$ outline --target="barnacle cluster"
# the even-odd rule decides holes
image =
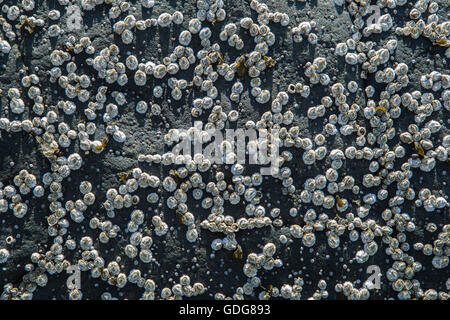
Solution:
[[[449,296],[450,225],[448,195],[450,80],[446,59],[450,58],[448,2],[433,0],[378,0],[374,6],[370,1],[340,0],[311,3],[304,1],[245,1],[239,14],[220,0],[201,0],[176,2],[145,0],[58,0],[50,11],[33,0],[0,0],[0,95],[0,271],[1,299],[49,298],[46,286],[71,274],[80,277],[74,282],[64,282],[54,299],[182,299],[194,297],[206,299],[342,299],[365,300],[371,298],[447,300]],[[198,148],[190,155],[173,150],[185,140],[192,144],[214,141],[216,158]],[[247,132],[265,132],[264,138],[246,140]],[[432,58],[434,70],[428,70],[417,62]],[[33,151],[28,155],[19,141],[27,141]],[[30,224],[42,232],[29,235]],[[270,162],[269,174],[260,168]],[[369,270],[380,270],[370,280]],[[414,60],[409,55],[421,50]]]

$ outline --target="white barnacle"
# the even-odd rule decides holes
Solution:
[[[181,45],[186,46],[188,46],[190,44],[192,37],[191,32],[187,30],[185,30],[181,32],[178,38],[179,41]]]
[[[197,34],[201,29],[201,25],[202,27],[200,20],[196,18],[189,20],[189,26],[188,24],[189,31],[193,34]]]
[[[5,248],[1,248],[0,251],[0,264],[6,263],[10,255],[9,251]]]
[[[146,73],[140,70],[139,70],[135,73],[134,77],[134,81],[137,86],[144,86],[146,84],[147,80]]]
[[[172,22],[172,15],[170,15],[170,14],[166,12],[161,14],[160,15],[157,20],[159,26],[162,27],[168,27]]]
[[[190,229],[186,233],[186,239],[190,242],[195,242],[197,240],[198,236],[198,230],[191,226],[194,226],[192,225],[191,224]]]
[[[184,19],[182,12],[178,11],[175,11],[172,15],[172,22],[178,25],[182,24]]]
[[[348,64],[352,65],[356,65],[358,62],[358,58],[357,54],[353,53],[347,53],[345,56],[345,62]]]
[[[339,56],[345,56],[347,54],[348,50],[347,44],[344,42],[340,43],[339,42],[336,46],[335,53]]]
[[[314,246],[315,242],[316,242],[316,238],[314,233],[305,233],[302,238],[302,242],[306,247],[310,247]]]

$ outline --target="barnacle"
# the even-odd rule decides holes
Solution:
[[[445,219],[449,206],[445,182],[450,146],[446,115],[450,99],[450,79],[444,63],[422,64],[426,60],[450,58],[449,23],[444,19],[446,7],[442,1],[396,1],[338,0],[321,2],[321,6],[336,17],[349,12],[353,19],[339,19],[337,24],[303,6],[289,6],[289,12],[277,12],[287,6],[256,0],[246,2],[211,0],[186,1],[182,12],[170,9],[167,0],[159,0],[155,18],[145,12],[155,6],[155,0],[124,1],[120,0],[58,0],[61,8],[67,5],[63,20],[57,8],[45,14],[51,0],[41,0],[37,11],[35,0],[7,1],[0,13],[0,54],[6,74],[18,78],[1,82],[0,143],[8,148],[0,151],[0,214],[2,218],[0,262],[4,284],[1,299],[29,299],[40,289],[39,296],[60,297],[53,289],[59,287],[66,271],[84,271],[81,283],[61,285],[68,299],[89,298],[99,290],[102,299],[128,298],[126,294],[143,299],[213,298],[220,300],[255,298],[312,299],[341,298],[367,300],[376,289],[378,298],[446,300],[450,295],[444,290],[449,259],[446,243],[450,229]],[[13,139],[18,132],[31,136],[44,163],[34,164]],[[48,238],[48,243],[31,243],[35,251],[16,268],[19,245]],[[414,50],[400,37],[427,38],[433,45]],[[376,273],[368,280],[370,268],[379,265],[388,280],[383,287],[376,287]],[[44,26],[42,45],[26,49],[35,42],[25,38]],[[425,262],[433,284],[416,277]],[[30,237],[30,230],[43,230],[49,237]],[[84,18],[98,22],[98,28],[86,28]],[[346,269],[342,284],[334,267]],[[118,146],[104,153],[111,138]],[[423,237],[415,231],[423,229],[434,237]],[[422,212],[437,212],[422,220]],[[86,157],[92,150],[101,157]],[[393,22],[393,11],[402,18]],[[335,32],[339,28],[348,28],[350,32]],[[110,170],[117,179],[108,179]],[[267,72],[278,66],[276,73]]]

